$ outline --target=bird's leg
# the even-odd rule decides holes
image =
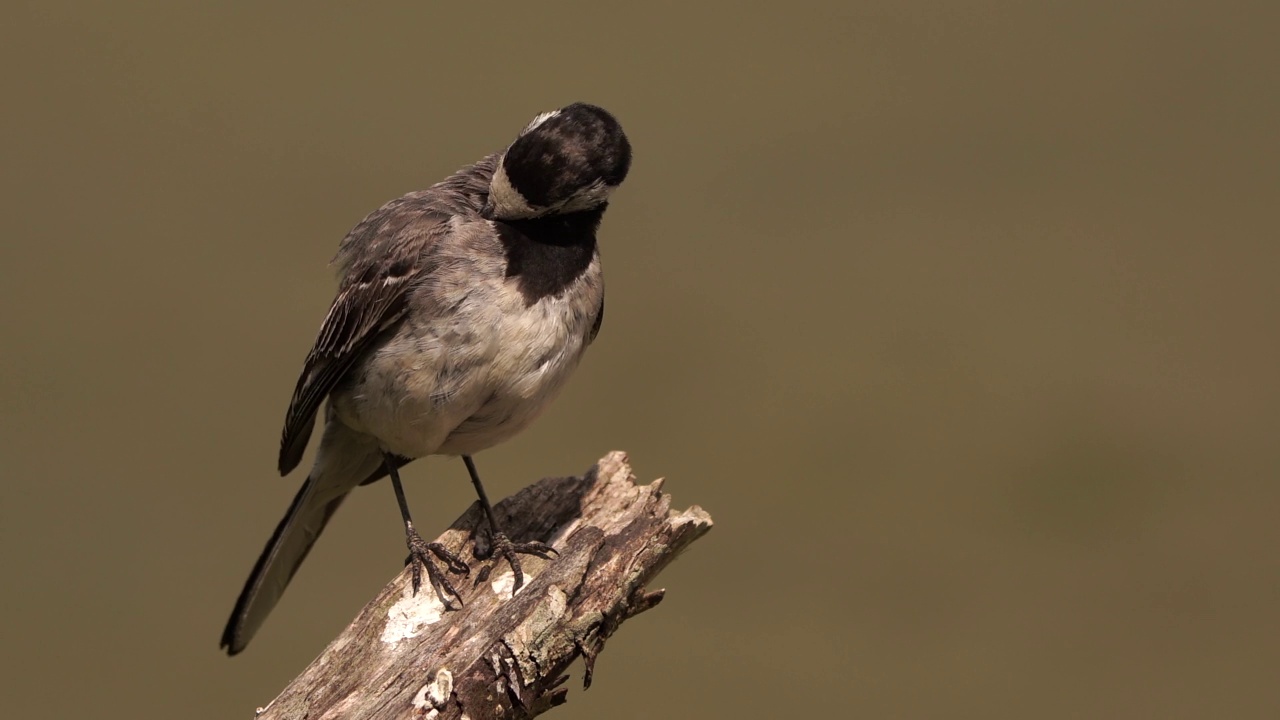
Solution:
[[[384,453],[384,463],[389,473],[406,531],[406,543],[410,552],[407,564],[411,565],[413,592],[417,593],[421,584],[421,572],[424,567],[431,585],[444,606],[448,609],[460,609],[463,603],[461,597],[442,571],[436,565],[432,554],[446,563],[451,571],[465,575],[469,574],[469,567],[462,559],[438,542],[425,543],[414,527],[394,458],[390,455]],[[451,600],[450,595],[457,602],[456,608]]]
[[[533,555],[545,559],[550,559],[552,555],[557,553],[553,548],[541,542],[513,543],[500,529],[490,502],[484,489],[473,461],[469,455],[462,456],[490,526],[492,542],[488,557],[500,557],[506,560],[511,567],[514,577],[513,594],[522,587],[524,577],[518,557],[519,554]]]

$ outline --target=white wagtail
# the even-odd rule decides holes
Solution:
[[[604,290],[596,233],[611,194],[628,175],[631,147],[619,123],[604,109],[579,102],[535,117],[506,149],[461,170],[435,186],[393,200],[363,219],[343,240],[334,261],[339,271],[339,290],[306,359],[286,416],[279,459],[280,474],[289,474],[302,459],[320,403],[327,398],[324,431],[312,470],[260,556],[236,603],[220,642],[230,655],[242,651],[268,615],[331,516],[353,488],[389,475],[404,523],[416,593],[424,570],[441,601],[450,608],[462,600],[434,558],[456,573],[470,572],[467,565],[444,546],[423,541],[414,527],[397,470],[407,462],[429,455],[461,455],[491,529],[491,556],[511,564],[516,590],[523,582],[518,553],[547,557],[553,550],[540,542],[514,543],[500,530],[470,455],[508,439],[530,424],[559,392],[602,326]]]

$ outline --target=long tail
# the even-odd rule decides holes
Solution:
[[[221,638],[221,646],[232,656],[244,649],[280,599],[289,583],[332,516],[352,489],[384,473],[379,455],[367,436],[362,436],[330,419],[310,476],[298,492],[257,561],[238,598]]]
[[[222,636],[221,645],[232,656],[242,651],[260,627],[283,594],[285,589],[331,517],[345,498],[345,493],[325,503],[318,503],[313,500],[316,483],[309,477],[293,500],[288,511],[279,523],[255,565],[239,596]]]

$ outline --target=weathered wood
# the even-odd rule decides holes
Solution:
[[[543,540],[561,553],[550,561],[522,555],[526,585],[512,598],[512,574],[504,563],[472,562],[471,578],[450,576],[466,602],[460,611],[446,611],[427,582],[414,596],[408,569],[400,573],[309,666],[269,706],[258,711],[258,720],[429,718],[433,720],[468,717],[472,720],[530,718],[566,700],[565,670],[577,656],[585,657],[584,687],[589,685],[596,655],[622,622],[660,602],[664,591],[646,591],[646,584],[687,546],[711,528],[711,517],[697,506],[675,513],[659,479],[648,486],[637,485],[624,452],[607,455],[582,477],[543,479],[496,505],[495,512],[514,541]],[[465,558],[474,557],[475,529],[483,520],[476,503],[438,539]],[[489,566],[495,567],[494,577],[484,577]]]

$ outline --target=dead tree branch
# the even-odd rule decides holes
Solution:
[[[407,569],[385,587],[303,673],[257,716],[259,720],[428,718],[434,720],[469,717],[473,720],[530,718],[566,701],[565,670],[578,655],[585,659],[584,687],[590,684],[595,658],[622,622],[659,603],[664,590],[647,591],[646,585],[687,546],[711,528],[711,517],[696,505],[680,513],[670,510],[670,496],[661,492],[662,481],[637,486],[625,454],[614,451],[581,477],[543,479],[500,503],[494,510],[514,541],[542,540],[561,553],[550,562],[524,555],[526,584],[513,598],[511,570],[501,563],[493,578],[486,575],[492,561],[473,562],[472,576],[455,581],[466,602],[460,611],[446,611],[427,584],[414,596]],[[474,557],[477,526],[483,523],[478,505],[473,505],[438,540],[465,557]]]

